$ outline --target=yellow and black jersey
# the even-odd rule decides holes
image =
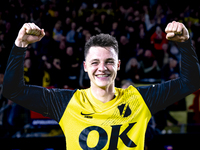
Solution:
[[[130,86],[127,90],[115,88],[115,98],[107,103],[103,103],[95,98],[92,94],[90,89],[82,90],[77,90],[73,95],[62,117],[59,122],[60,125],[63,130],[66,137],[67,149],[86,150],[91,149],[103,150],[116,149],[121,149],[126,150],[134,148],[139,150],[143,148],[144,144],[144,139],[145,131],[148,122],[151,117],[151,114],[147,106],[139,92],[134,87]]]
[[[14,45],[8,60],[7,67],[4,77],[3,92],[4,97],[14,101],[22,106],[51,118],[57,121],[65,134],[67,150],[109,150],[113,149],[124,150],[143,150],[144,146],[144,138],[146,129],[148,122],[152,115],[177,101],[194,92],[200,87],[200,70],[199,64],[195,50],[190,40],[183,43],[177,43],[181,53],[181,71],[180,78],[162,83],[148,86],[135,87],[131,86],[126,89],[115,88],[115,98],[107,103],[103,103],[95,98],[91,93],[90,88],[82,90],[50,89],[38,86],[24,84],[23,72],[24,68],[23,63],[26,49],[17,47]]]

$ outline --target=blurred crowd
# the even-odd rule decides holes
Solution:
[[[148,82],[161,82],[179,77],[179,68],[180,54],[176,44],[166,40],[166,35],[164,30],[168,22],[175,20],[184,23],[189,30],[191,38],[198,49],[200,41],[198,33],[199,27],[199,7],[195,5],[183,5],[178,9],[168,1],[150,0],[142,0],[144,1],[135,0],[130,2],[114,0],[102,1],[93,0],[93,4],[87,0],[83,2],[59,0],[37,0],[30,2],[23,0],[11,0],[6,2],[2,2],[0,14],[0,72],[4,73],[8,56],[18,32],[22,25],[27,22],[33,22],[41,28],[44,28],[46,35],[40,42],[30,45],[27,50],[24,65],[24,76],[26,84],[31,84],[40,85],[46,87],[71,88],[86,88],[90,85],[87,75],[83,70],[82,63],[84,59],[83,54],[85,42],[93,35],[100,33],[107,33],[113,35],[119,41],[119,57],[122,63],[121,69],[118,74],[116,82],[117,87],[121,87],[121,82],[125,79],[130,80],[135,83]]]
[[[24,80],[26,84],[32,84],[50,88],[66,88],[70,89],[81,88],[87,88],[90,84],[89,79],[83,68],[83,62],[84,58],[83,54],[85,42],[92,36],[101,33],[107,33],[113,35],[118,40],[119,46],[119,58],[121,61],[121,68],[117,75],[116,82],[116,87],[122,87],[130,82],[133,83],[158,83],[179,77],[180,57],[180,53],[175,43],[166,40],[165,26],[173,20],[181,22],[188,28],[191,39],[196,49],[200,49],[200,34],[199,36],[200,25],[199,18],[200,6],[196,3],[185,4],[179,1],[165,0],[134,0],[130,1],[126,0],[91,0],[93,1],[86,0],[82,1],[70,0],[36,0],[32,1],[20,0],[8,0],[0,2],[0,79],[0,86],[2,83],[7,61],[11,49],[18,32],[24,23],[32,22],[45,30],[46,35],[41,41],[28,46],[24,62]],[[0,95],[0,108],[15,107],[11,102],[7,101]],[[7,119],[7,123],[12,125],[12,121]],[[197,51],[199,57],[200,51]]]

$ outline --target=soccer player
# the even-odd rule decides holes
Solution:
[[[115,38],[107,34],[99,34],[90,38],[85,45],[85,53],[84,70],[88,73],[90,80],[90,88],[86,89],[66,90],[68,89],[45,89],[47,88],[31,85],[25,85],[23,77],[23,64],[26,47],[30,44],[41,40],[45,34],[44,30],[32,23],[25,23],[19,32],[9,57],[5,74],[3,86],[3,95],[7,98],[27,108],[56,120],[61,127],[64,133],[66,141],[66,146],[67,150],[117,150],[144,150],[144,138],[147,125],[152,115],[177,101],[194,92],[200,87],[200,71],[199,64],[195,50],[191,42],[187,28],[181,23],[173,21],[167,25],[165,30],[167,39],[176,42],[181,52],[181,73],[178,79],[168,81],[164,83],[147,86],[136,87],[130,86],[127,89],[115,88],[115,80],[118,70],[120,70],[120,61],[118,58],[118,44]]]

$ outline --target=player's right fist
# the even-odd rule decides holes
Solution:
[[[33,23],[25,23],[19,31],[18,35],[15,41],[15,45],[19,47],[27,47],[28,45],[29,44],[37,42],[41,40],[45,35],[44,29],[40,29],[38,26]]]

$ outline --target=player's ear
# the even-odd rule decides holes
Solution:
[[[117,68],[118,72],[120,70],[121,60],[118,60],[118,62],[117,66],[118,64]]]
[[[87,68],[86,61],[83,61],[83,63],[84,71],[87,72]]]

